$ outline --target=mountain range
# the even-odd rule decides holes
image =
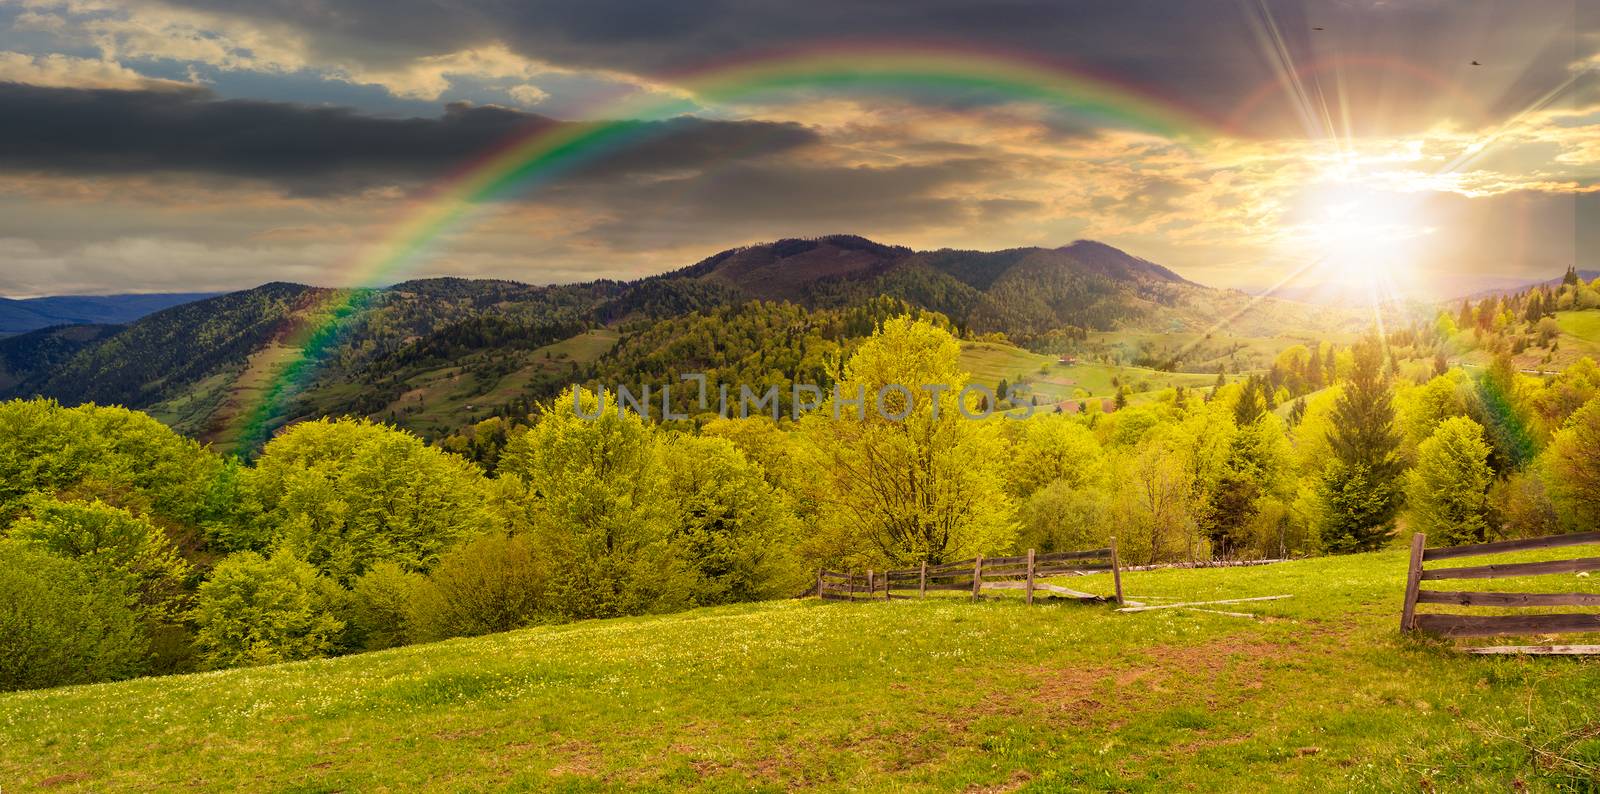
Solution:
[[[272,421],[276,425],[309,416],[353,414],[388,420],[427,433],[443,433],[493,414],[522,411],[574,381],[599,375],[623,378],[675,368],[709,370],[769,380],[795,379],[870,332],[874,323],[901,311],[935,312],[965,335],[995,335],[1037,352],[1065,353],[1095,334],[1173,335],[1196,342],[1163,357],[1162,366],[1178,369],[1212,366],[1196,359],[1199,342],[1216,332],[1239,337],[1273,337],[1287,328],[1314,333],[1348,330],[1361,321],[1357,313],[1204,287],[1152,262],[1095,241],[997,251],[922,251],[843,235],[788,240],[727,250],[675,271],[635,281],[536,286],[503,280],[425,279],[361,293],[279,282],[164,308],[130,322],[45,328],[0,340],[0,397],[40,395],[68,402],[116,403],[143,409],[196,438],[220,441],[312,331],[336,327],[335,342],[321,350],[313,378]]]
[[[90,296],[59,296],[18,299],[0,298],[0,336],[14,335],[52,326],[86,324],[126,324],[163,309],[211,297],[219,293],[157,293]]]

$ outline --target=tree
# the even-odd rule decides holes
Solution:
[[[1458,416],[1441,421],[1430,437],[1419,446],[1417,463],[1408,475],[1408,503],[1415,528],[1447,546],[1482,542],[1487,539],[1489,524],[1488,491],[1494,476],[1487,462],[1490,451],[1481,426],[1468,417]]]
[[[1592,530],[1600,526],[1600,397],[1586,404],[1570,417],[1566,425],[1555,437],[1547,454],[1554,495],[1565,526],[1573,530]]]
[[[1392,534],[1401,493],[1397,483],[1404,466],[1398,454],[1400,442],[1390,384],[1384,373],[1382,341],[1370,336],[1352,348],[1352,374],[1334,404],[1327,440],[1332,457],[1323,471],[1321,492],[1326,504],[1321,534],[1330,551],[1345,552],[1377,548]]]
[[[1005,458],[998,418],[985,421],[966,419],[962,412],[975,413],[977,399],[960,397],[969,377],[957,367],[961,346],[950,333],[928,321],[904,316],[888,320],[850,359],[839,388],[842,396],[865,395],[870,407],[864,418],[845,411],[836,420],[828,408],[812,413],[801,423],[829,481],[828,505],[837,523],[862,542],[864,558],[901,566],[939,562],[1008,549],[1015,536],[1012,499],[1003,488],[998,462]],[[888,416],[905,415],[900,421],[887,418],[872,407],[881,393]],[[930,385],[945,387],[935,395],[921,387]]]
[[[1263,392],[1265,385],[1256,375],[1250,375],[1243,382],[1234,407],[1234,422],[1236,426],[1243,427],[1253,424],[1266,412],[1263,403],[1265,399]]]
[[[37,495],[22,500],[26,515],[13,524],[6,536],[55,556],[76,560],[96,576],[117,582],[130,596],[140,614],[155,621],[175,618],[182,605],[189,568],[164,532],[139,516],[96,500],[92,502],[64,502]]]
[[[0,541],[0,691],[46,687],[109,680],[132,676],[142,671],[147,642],[137,615],[128,607],[129,595],[117,580],[100,578],[76,561],[59,557],[15,541]]]
[[[299,423],[270,442],[244,483],[250,499],[259,505],[254,535],[237,540],[244,549],[261,551],[282,546],[342,583],[351,582],[376,562],[392,561],[413,572],[429,570],[444,550],[461,539],[486,532],[497,523],[485,507],[487,483],[476,468],[460,458],[427,445],[412,434],[362,420],[323,420]]]
[[[145,514],[152,514],[191,526],[207,520],[208,493],[222,464],[218,457],[192,440],[184,438],[147,415],[121,408],[86,405],[66,409],[52,400],[16,400],[0,403],[0,527],[9,524],[21,510],[21,500],[31,492],[87,500],[98,499]]]
[[[656,429],[634,413],[620,411],[614,399],[601,406],[599,396],[574,388],[545,409],[536,424],[512,436],[500,460],[501,477],[516,477],[526,490],[527,520],[552,559],[551,607],[566,618],[607,617],[679,608],[689,603],[693,576],[669,543],[673,504],[667,486]]]
[[[197,626],[197,641],[203,663],[212,668],[260,665],[325,656],[337,650],[346,624],[334,614],[342,597],[337,586],[291,552],[284,549],[267,558],[251,551],[235,553],[222,560],[198,590],[197,604],[192,617]]]
[[[762,471],[726,439],[675,435],[663,449],[667,487],[675,502],[671,542],[699,576],[694,589],[695,604],[708,605],[751,601],[792,595],[803,590],[812,575],[802,570],[792,551],[798,526],[795,519],[764,478]]]

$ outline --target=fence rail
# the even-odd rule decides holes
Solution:
[[[1036,580],[1049,577],[1107,571],[1112,572],[1116,602],[1122,604],[1121,569],[1114,538],[1109,547],[1099,549],[1039,554],[1030,549],[1027,555],[989,558],[979,557],[969,560],[878,572],[869,570],[864,574],[824,571],[818,573],[816,595],[822,599],[857,601],[919,597],[925,597],[929,591],[969,591],[974,599],[982,598],[982,590],[1023,589],[1028,605],[1033,603],[1037,592],[1086,600],[1107,600],[1103,597]]]
[[[1530,593],[1421,590],[1421,584],[1428,581],[1488,579],[1594,571],[1600,570],[1600,556],[1540,562],[1499,564],[1425,569],[1425,562],[1521,551],[1600,544],[1600,531],[1454,547],[1426,548],[1426,534],[1418,533],[1413,536],[1401,622],[1402,632],[1421,631],[1447,637],[1470,637],[1587,632],[1600,632],[1600,614],[1579,612],[1501,615],[1417,614],[1417,604],[1435,604],[1476,607],[1600,606],[1600,593]],[[1549,653],[1555,645],[1480,649],[1504,652]],[[1600,646],[1560,646],[1563,653],[1600,653]]]

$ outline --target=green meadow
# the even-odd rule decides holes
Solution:
[[[695,791],[1550,791],[1593,790],[1600,761],[1600,664],[1585,659],[1466,656],[1443,643],[1402,637],[1397,630],[1405,557],[1399,550],[1242,568],[1129,572],[1123,580],[1128,597],[1152,604],[1290,594],[1290,599],[1212,607],[1252,617],[1173,609],[1119,615],[1112,606],[1049,601],[1029,608],[1013,596],[974,603],[958,596],[877,603],[841,603],[799,599],[538,628],[311,662],[0,695],[0,787],[6,791],[255,790],[294,792],[366,790]],[[1593,580],[1569,576],[1493,583],[1503,589],[1594,589]],[[1108,576],[1071,577],[1073,588],[1109,593]]]
[[[1188,387],[1208,387],[1215,384],[1216,374],[1166,372],[1148,368],[1107,364],[1080,359],[1076,364],[1062,364],[1057,357],[1034,353],[1003,343],[966,341],[962,343],[960,365],[977,382],[992,386],[1003,379],[1019,386],[1025,395],[1038,395],[1041,405],[1088,397],[1113,398],[1120,385],[1126,385],[1134,395],[1156,392],[1182,385]]]

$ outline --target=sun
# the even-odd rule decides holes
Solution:
[[[1427,239],[1435,230],[1427,223],[1420,193],[1394,191],[1342,180],[1307,186],[1286,241],[1315,262],[1320,281],[1341,291],[1369,293],[1375,298],[1392,298],[1406,292],[1416,272]]]

